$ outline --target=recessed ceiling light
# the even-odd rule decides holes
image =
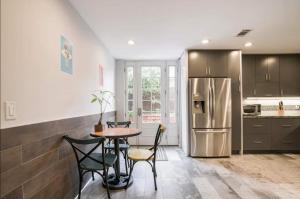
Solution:
[[[250,47],[254,45],[250,42],[247,42],[243,45],[246,47]]]
[[[202,44],[207,44],[211,41],[207,39],[203,39],[202,42]]]
[[[135,42],[133,40],[129,40],[128,43],[128,45],[135,45]]]

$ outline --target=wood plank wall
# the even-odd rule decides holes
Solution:
[[[1,199],[57,199],[64,198],[69,199],[73,198],[77,195],[78,185],[78,175],[75,157],[71,148],[68,143],[62,139],[62,136],[67,134],[73,137],[79,138],[89,134],[93,129],[98,119],[98,115],[85,116],[60,120],[22,126],[4,129],[1,129],[1,146],[0,150],[1,160]],[[104,120],[114,120],[115,116],[115,112],[109,112],[104,115]]]

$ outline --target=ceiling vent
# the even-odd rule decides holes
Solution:
[[[248,34],[248,33],[252,31],[251,29],[244,29],[235,36],[239,37],[243,37]]]

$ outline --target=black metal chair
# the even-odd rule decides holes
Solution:
[[[161,124],[159,124],[156,135],[155,139],[154,144],[151,148],[147,149],[130,149],[128,152],[128,156],[130,168],[130,172],[129,177],[127,183],[127,188],[131,177],[133,169],[135,164],[140,161],[144,161],[148,162],[152,169],[153,175],[154,180],[155,190],[157,190],[156,177],[157,177],[156,166],[156,156],[157,150],[161,140],[162,134],[163,133],[165,132],[165,127]]]
[[[122,138],[124,139],[119,139],[119,145],[120,151],[122,154],[125,161],[125,165],[126,175],[128,175],[128,150],[130,145],[129,144],[127,138]],[[108,121],[107,124],[108,128],[113,128],[120,127],[129,128],[131,124],[131,121],[126,121],[112,122]],[[105,146],[105,151],[112,151],[114,150],[114,146],[113,139],[108,139],[108,143]]]
[[[107,154],[103,153],[104,151],[104,144],[105,138],[99,138],[79,139],[75,139],[68,136],[64,136],[64,139],[70,143],[74,152],[76,157],[79,175],[79,188],[78,199],[80,199],[81,195],[81,190],[83,177],[86,173],[91,172],[94,180],[94,173],[98,173],[102,178],[105,183],[107,184],[107,179],[109,168],[113,166],[116,160],[116,156],[113,154]],[[96,145],[91,148],[88,152],[84,152],[83,150],[79,148],[79,146],[88,145],[93,145],[91,144]],[[102,147],[102,153],[92,153],[101,145]],[[110,199],[110,195],[109,188],[107,185],[106,189],[107,189],[108,198]],[[98,172],[103,170],[103,173]]]

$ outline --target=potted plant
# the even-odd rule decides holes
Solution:
[[[112,102],[111,98],[114,98],[113,93],[107,90],[99,90],[92,94],[92,98],[91,103],[99,103],[100,111],[100,117],[98,123],[94,126],[95,128],[95,132],[103,131],[103,123],[102,125],[103,114],[106,110],[107,106],[110,106]]]

